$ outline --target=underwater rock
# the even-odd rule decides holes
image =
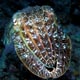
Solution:
[[[8,26],[9,31],[8,33],[8,37],[7,37],[9,42],[13,41],[15,49],[16,52],[18,56],[26,68],[31,72],[39,77],[46,79],[51,78],[57,78],[61,76],[65,73],[69,66],[71,54],[71,42],[69,37],[64,33],[63,32],[60,26],[58,25],[56,15],[54,13],[53,9],[49,6],[45,6],[39,7],[41,6],[36,6],[34,7],[29,7],[20,11],[19,11],[13,15],[12,22],[11,21],[9,28]]]

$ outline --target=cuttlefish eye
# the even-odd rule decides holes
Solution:
[[[46,79],[51,78],[57,78],[61,76],[65,73],[69,66],[71,53],[71,43],[70,39],[63,31],[59,25],[58,25],[56,16],[53,10],[50,6],[36,6],[34,7],[29,7],[20,11],[19,11],[13,15],[12,20],[13,25],[12,26],[13,33],[11,37],[14,43],[15,50],[18,56],[26,68],[35,75],[42,78]]]

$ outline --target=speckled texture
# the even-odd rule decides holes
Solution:
[[[69,66],[71,55],[71,41],[68,35],[64,33],[63,32],[60,26],[57,22],[57,19],[55,14],[53,10],[50,6],[35,6],[33,7],[29,7],[18,12],[13,15],[12,23],[11,28],[12,28],[10,32],[12,31],[14,33],[9,37],[12,37],[12,39],[14,43],[15,49],[18,56],[27,69],[33,73],[34,74],[42,78],[48,79],[49,78],[57,78],[61,76],[65,73]],[[53,68],[52,69],[52,70],[49,69]]]
[[[9,23],[12,16],[17,10],[20,10],[28,6],[39,5],[49,5],[53,7],[57,15],[60,20],[59,19],[59,24],[60,22],[62,26],[63,24],[63,29],[65,33],[66,33],[70,36],[72,43],[72,49],[71,64],[69,70],[61,77],[56,80],[80,80],[80,67],[79,69],[80,65],[80,34],[79,36],[80,32],[80,9],[79,11],[80,6],[78,5],[80,5],[79,0],[65,0],[65,2],[69,4],[63,4],[63,1],[61,0],[56,1],[54,0],[46,0],[48,1],[44,0],[20,0],[16,2],[16,0],[0,0],[0,65],[1,63],[0,68],[0,79],[3,80],[15,80],[13,79],[18,80],[42,80],[44,79],[39,78],[36,76],[35,76],[28,71],[19,60],[16,54],[15,53],[14,48],[10,46],[13,46],[13,43],[12,43],[9,45],[4,45],[3,41],[3,37],[5,37],[4,32],[5,29],[8,24]],[[59,17],[58,15],[62,15],[64,17],[59,18],[60,16]],[[59,2],[60,1],[60,5],[58,5],[58,1]],[[53,79],[48,79],[51,80]],[[68,10],[68,14],[67,12]],[[61,6],[63,7],[60,7]]]

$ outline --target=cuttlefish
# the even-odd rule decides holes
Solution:
[[[28,7],[15,13],[12,18],[12,20],[10,26],[10,31],[9,36],[10,34],[10,39],[13,41],[15,50],[19,58],[26,68],[35,75],[44,79],[53,78],[57,78],[61,76],[66,72],[69,67],[71,54],[71,41],[68,35],[64,33],[60,25],[58,24],[56,15],[55,14],[53,8],[52,8],[49,6],[36,6],[32,7]]]

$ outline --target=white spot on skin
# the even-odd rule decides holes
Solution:
[[[47,51],[43,50],[42,49],[41,53],[45,53]]]
[[[50,26],[46,26],[47,30],[51,29],[50,28]]]
[[[46,18],[43,20],[47,22],[49,19],[48,17],[44,17]]]
[[[14,17],[13,21],[14,25],[17,25],[17,21]]]
[[[28,40],[27,43],[29,44],[33,44],[31,43],[33,42]]]
[[[56,54],[56,57],[59,57],[59,54]]]
[[[30,29],[30,32],[33,33],[35,31],[32,29]]]
[[[16,21],[15,17],[13,20],[14,24]]]
[[[56,70],[60,70],[61,69],[57,67]]]
[[[59,62],[57,62],[57,64],[62,64]]]
[[[31,40],[29,38],[25,38],[26,42],[27,41]]]
[[[58,35],[56,30],[53,34],[53,38],[57,37]]]
[[[34,53],[37,53],[38,51],[39,50],[35,50]]]
[[[18,24],[20,27],[21,23],[21,19],[18,19]]]
[[[24,53],[22,56],[22,58],[27,58],[28,56],[28,55]]]
[[[22,45],[18,45],[18,48],[22,48]]]
[[[66,49],[66,45],[63,45],[63,49]]]
[[[37,35],[35,33],[32,37],[35,39],[37,39]]]
[[[41,46],[41,43],[38,43],[38,46]]]
[[[63,34],[62,39],[64,40],[66,38],[65,34]]]
[[[66,59],[65,55],[64,58],[65,59]]]
[[[24,55],[26,59],[28,56],[27,54]]]
[[[35,22],[39,22],[41,20],[36,16],[34,20]]]
[[[20,40],[20,36],[17,36],[16,39],[19,40]]]
[[[37,65],[35,64],[34,62],[33,66]]]
[[[28,20],[25,24],[25,25],[29,25],[32,26],[33,24],[32,20]]]
[[[57,46],[55,47],[59,47],[59,44],[58,43],[54,44]]]
[[[22,30],[22,33],[25,33],[25,30]]]
[[[51,36],[53,34],[50,32],[49,31],[48,36]]]

